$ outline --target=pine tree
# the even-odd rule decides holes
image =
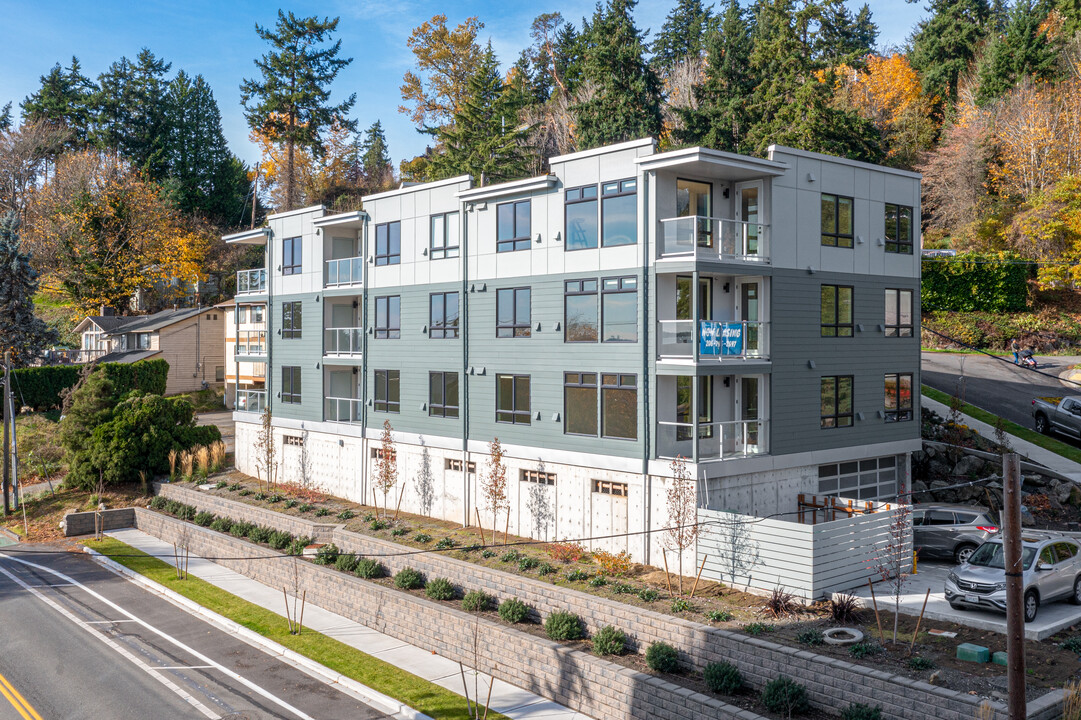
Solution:
[[[393,181],[393,171],[387,145],[385,134],[380,121],[376,120],[365,132],[365,137],[359,148],[359,162],[364,182],[372,192],[389,188]]]
[[[584,46],[582,69],[583,84],[589,92],[571,108],[577,117],[577,143],[581,150],[659,134],[662,127],[661,102],[661,85],[656,72],[644,61],[645,46],[642,34],[634,24],[631,14],[637,0],[609,0],[607,7],[598,6],[592,21],[583,33]]]
[[[310,149],[319,157],[323,149],[321,134],[335,121],[355,132],[356,122],[345,118],[355,103],[355,93],[336,105],[330,105],[330,85],[341,70],[352,62],[352,58],[339,58],[341,40],[327,46],[330,34],[336,30],[339,19],[298,18],[291,11],[287,14],[279,9],[277,25],[272,29],[256,25],[256,33],[273,49],[254,62],[260,71],[261,79],[245,79],[241,85],[242,104],[250,127],[284,144],[286,151],[285,193],[287,210],[295,208],[299,201],[299,186],[296,175],[295,152],[297,147]]]
[[[1063,27],[1062,29],[1064,36],[1068,38],[1073,37],[1081,30],[1081,0],[1057,0],[1054,7],[1063,18]]]
[[[54,126],[66,128],[70,133],[66,148],[71,149],[81,149],[87,145],[91,118],[91,105],[96,88],[90,79],[82,75],[78,58],[72,57],[70,68],[63,69],[58,62],[48,74],[40,78],[41,86],[37,92],[25,98],[21,106],[23,118],[28,121],[44,120]]]
[[[454,115],[452,124],[438,130],[436,136],[444,148],[444,152],[433,159],[436,176],[447,177],[462,174],[471,174],[483,185],[526,175],[527,160],[523,150],[523,143],[527,130],[519,127],[517,112],[500,76],[498,62],[489,43],[477,70],[469,80],[461,109]]]
[[[94,97],[95,114],[92,136],[96,144],[103,149],[116,151],[135,166],[146,172],[155,181],[163,179],[166,175],[165,144],[167,132],[167,120],[165,108],[166,76],[172,64],[159,58],[149,49],[143,48],[133,62],[124,57],[112,64],[107,72],[98,77],[98,90]]]
[[[864,4],[854,16],[840,0],[824,0],[820,3],[819,20],[820,26],[815,51],[815,55],[830,67],[844,64],[856,68],[862,68],[865,63],[865,58],[872,53],[878,34],[878,28],[873,21],[869,6]]]
[[[0,132],[5,132],[11,129],[13,120],[12,115],[12,104],[9,100],[0,110]]]
[[[925,93],[941,105],[952,106],[956,99],[961,77],[973,62],[990,25],[990,10],[987,0],[931,0],[930,7],[932,14],[931,18],[920,22],[912,39],[912,49],[909,55],[910,62],[920,75]]]
[[[1041,3],[1030,0],[1018,0],[1010,10],[1004,32],[993,37],[986,54],[986,58],[979,72],[979,88],[977,94],[977,103],[984,105],[1002,96],[1014,86],[1024,75],[1043,80],[1049,79],[1055,74],[1058,54],[1058,43],[1049,38],[1047,29],[1042,27],[1047,14]]]
[[[19,235],[19,220],[14,212],[10,212],[0,220],[0,355],[11,350],[15,366],[23,366],[40,356],[50,344],[57,342],[57,334],[35,315],[33,297],[38,288],[38,273],[31,267],[30,256],[21,251]]]
[[[667,68],[677,62],[689,57],[699,57],[705,50],[707,36],[715,21],[712,9],[704,6],[702,0],[678,0],[676,7],[669,13],[653,45],[654,63],[661,68]]]

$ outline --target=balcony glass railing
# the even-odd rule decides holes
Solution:
[[[697,259],[716,259],[730,261],[769,264],[769,225],[728,219],[699,216],[662,219],[663,234],[662,257],[693,257]]]
[[[747,457],[767,453],[767,440],[768,420],[758,419],[754,420],[717,422],[700,422],[698,430],[698,462]],[[694,456],[694,425],[689,423],[658,421],[657,430],[658,458],[669,459],[681,456],[690,461]]]
[[[768,359],[769,323],[761,321],[717,321],[659,320],[658,324],[657,345],[659,359],[693,359],[697,342],[699,362],[723,362],[736,359]]]
[[[361,284],[363,280],[364,259],[361,257],[327,260],[324,287]]]
[[[242,330],[237,332],[237,337],[235,351],[236,355],[251,356],[264,356],[267,352],[267,347],[266,342],[267,334],[265,330]]]
[[[266,291],[266,269],[254,269],[252,270],[243,270],[237,272],[237,293],[262,293]]]
[[[363,328],[326,328],[325,333],[325,355],[361,355],[363,346]]]
[[[242,412],[261,413],[264,411],[266,402],[266,390],[238,390],[236,401],[236,410]]]
[[[348,423],[361,422],[362,418],[362,403],[360,399],[352,398],[343,398],[327,397],[325,399],[324,412],[326,421]]]

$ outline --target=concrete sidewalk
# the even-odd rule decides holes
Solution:
[[[304,611],[304,626],[331,637],[460,695],[463,693],[461,670],[458,663],[408,644],[336,614],[310,604]],[[591,720],[588,716],[496,679],[491,696],[491,709],[516,720]],[[192,556],[188,565],[189,573],[237,596],[282,615],[283,600],[279,589],[273,589],[215,563]],[[110,536],[173,565],[173,546],[135,528],[107,532]],[[482,698],[487,695],[491,676],[479,673],[479,687]],[[475,673],[467,668],[465,672],[471,696],[473,692]]]

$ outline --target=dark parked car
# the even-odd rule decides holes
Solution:
[[[921,504],[913,508],[912,522],[915,548],[919,551],[919,558],[941,558],[950,559],[959,564],[967,562],[972,552],[984,542],[998,534],[998,525],[989,509],[980,506],[953,504]]]

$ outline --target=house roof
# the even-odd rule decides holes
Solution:
[[[207,308],[184,308],[175,310],[167,310],[148,315],[126,317],[110,316],[89,316],[77,326],[76,332],[82,332],[91,321],[109,335],[134,332],[150,332],[158,330],[167,326],[196,316]]]
[[[101,363],[115,363],[130,364],[142,360],[149,359],[160,354],[160,350],[136,350],[120,351],[109,353],[97,359],[96,362]]]
[[[85,330],[87,325],[92,323],[105,332],[109,332],[131,320],[130,318],[115,316],[87,316],[74,330],[80,333]]]

